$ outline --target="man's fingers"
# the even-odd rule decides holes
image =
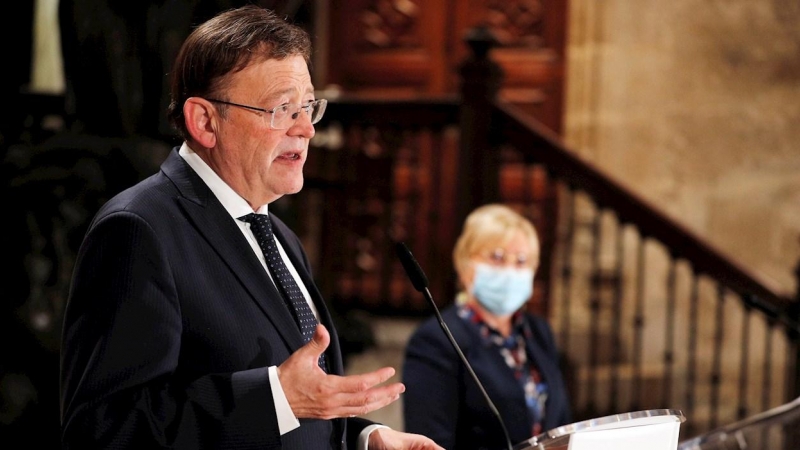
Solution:
[[[339,385],[341,392],[352,393],[362,392],[367,390],[390,379],[395,373],[395,369],[391,367],[385,367],[371,372],[362,374],[345,376],[340,378]]]
[[[327,419],[365,414],[381,408],[397,400],[406,389],[402,383],[396,382],[382,385],[397,373],[393,367],[386,367],[363,374],[341,376],[324,373],[320,370],[308,370],[309,364],[317,367],[316,361],[330,344],[330,336],[325,327],[318,325],[312,338],[309,342],[278,367],[278,375],[292,410],[297,418],[308,418]]]
[[[348,417],[364,415],[382,408],[394,402],[399,399],[401,394],[406,389],[402,383],[394,383],[390,385],[374,388],[364,392],[356,394],[341,394],[338,396],[343,404],[336,414],[337,417]]]

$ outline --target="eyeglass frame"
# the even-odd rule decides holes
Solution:
[[[292,124],[285,128],[278,128],[274,126],[275,111],[281,108],[286,108],[294,106],[299,108],[296,114],[299,114],[300,110],[305,110],[312,124],[313,125],[319,122],[323,116],[327,106],[327,99],[316,99],[306,104],[283,104],[268,110],[268,109],[252,106],[231,102],[213,98],[206,98],[207,101],[228,105],[271,114],[270,123],[270,128],[278,130],[289,129],[296,122],[297,118],[294,118]],[[314,105],[318,104],[322,112],[319,115],[319,116],[315,122],[311,116],[311,111]],[[293,114],[286,116],[290,118]]]
[[[504,248],[500,247],[495,248],[484,252],[479,252],[474,256],[481,258],[489,264],[496,267],[505,266],[512,266],[519,269],[526,268],[532,268],[536,265],[536,261],[533,260],[530,255],[523,253],[516,253],[506,252]],[[509,261],[508,257],[513,258]]]

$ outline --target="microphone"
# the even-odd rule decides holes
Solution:
[[[395,244],[396,252],[404,269],[416,290],[422,293],[427,299],[433,308],[439,324],[481,392],[493,414],[495,415],[503,431],[508,450],[514,450],[508,432],[500,414],[454,338],[446,324],[428,288],[428,280],[420,266],[406,245],[402,241]]]

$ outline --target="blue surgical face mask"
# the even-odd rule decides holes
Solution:
[[[475,263],[475,275],[472,289],[472,293],[482,306],[492,313],[501,316],[511,314],[521,307],[531,296],[533,292],[533,285],[534,271],[530,269],[520,269],[505,267],[498,267],[482,263]]]

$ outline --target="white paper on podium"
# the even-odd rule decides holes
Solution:
[[[676,450],[678,445],[680,421],[674,421],[663,423],[647,423],[638,425],[615,427],[598,427],[597,429],[585,430],[572,434],[569,441],[568,450],[639,450],[643,449],[652,450]]]

